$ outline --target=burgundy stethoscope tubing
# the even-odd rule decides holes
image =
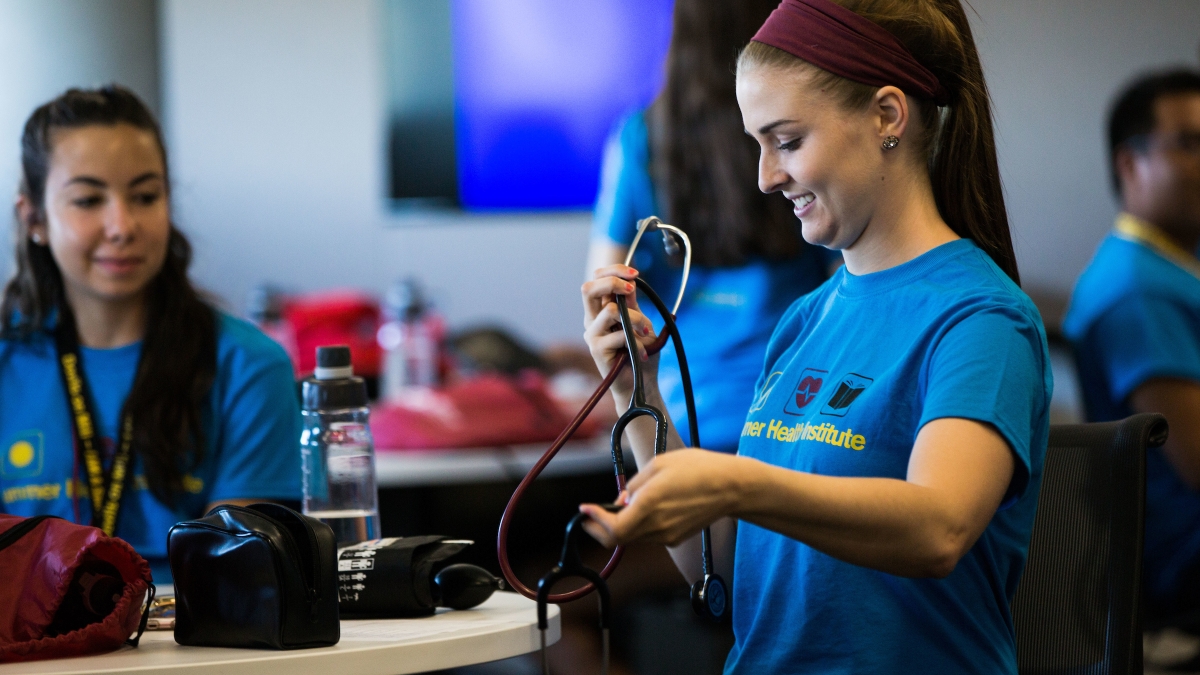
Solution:
[[[512,568],[508,558],[508,535],[515,509],[527,490],[563,446],[574,434],[585,419],[609,390],[618,375],[628,365],[629,355],[623,352],[617,359],[608,373],[576,416],[535,464],[518,485],[506,506],[501,518],[497,539],[497,552],[501,572],[511,588],[530,599],[537,599],[537,592],[519,580]],[[548,595],[548,602],[558,604],[572,601],[588,594],[595,588],[591,582],[573,591]],[[623,547],[618,546],[600,573],[601,578],[607,579],[615,569],[623,554]],[[618,494],[625,489],[626,478],[622,461],[614,456],[616,483]],[[663,348],[670,337],[669,331],[664,331],[646,351],[650,354],[655,354]]]

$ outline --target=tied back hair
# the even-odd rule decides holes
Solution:
[[[939,214],[959,236],[973,240],[1016,284],[1020,282],[999,173],[990,98],[970,25],[960,0],[833,0],[880,26],[897,38],[917,61],[933,72],[952,97],[948,105],[939,109],[933,101],[910,97],[918,126],[905,137],[927,158],[933,191]],[[760,66],[792,68],[801,66],[815,70],[815,87],[829,91],[848,109],[865,109],[879,88],[858,83],[816,68],[783,50],[753,41],[740,54],[738,69]]]
[[[121,417],[130,416],[133,422],[132,448],[141,458],[147,485],[156,498],[169,506],[184,489],[184,473],[195,468],[205,455],[202,408],[216,375],[217,314],[189,281],[187,273],[192,254],[190,243],[172,223],[163,267],[146,288],[147,318],[141,357],[132,387],[123,407]],[[56,130],[127,124],[153,135],[162,157],[167,199],[171,192],[161,128],[145,104],[131,90],[113,85],[91,90],[72,89],[35,110],[26,123],[21,140],[22,179],[19,190],[33,207],[35,220],[45,222],[45,186],[50,167]],[[4,289],[0,310],[0,338],[25,341],[52,329],[52,320],[73,317],[65,293],[63,278],[48,246],[32,242],[28,222],[16,217],[16,272]]]
[[[668,53],[664,88],[647,111],[646,120],[650,136],[651,172],[664,218],[687,232],[692,241],[694,261],[699,265],[713,267],[740,266],[753,256],[775,261],[795,258],[803,249],[791,203],[777,195],[763,195],[756,186],[757,146],[745,133],[736,99],[734,70],[737,54],[776,6],[779,0],[676,0],[673,16],[673,33]]]

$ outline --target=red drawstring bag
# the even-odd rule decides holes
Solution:
[[[145,627],[153,592],[149,565],[126,541],[104,535],[99,528],[78,525],[53,517],[24,518],[0,514],[0,566],[6,581],[0,584],[0,662],[33,660],[85,655],[115,650],[127,642],[135,646]]]

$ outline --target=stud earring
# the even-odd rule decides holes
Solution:
[[[40,234],[34,233],[30,235],[30,237],[33,243],[40,246],[44,243],[42,238]]]
[[[900,140],[897,136],[893,135],[888,135],[884,140],[881,147],[885,150],[890,150],[895,148],[900,144]]]

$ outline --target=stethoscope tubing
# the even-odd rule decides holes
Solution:
[[[630,366],[634,373],[634,392],[629,407],[616,422],[610,441],[618,494],[626,489],[626,478],[621,437],[626,426],[637,417],[650,416],[656,421],[655,456],[666,450],[667,423],[665,413],[646,404],[636,340],[624,296],[618,296],[617,301],[626,342],[626,352],[618,357],[609,371],[578,413],[519,483],[502,513],[497,538],[498,561],[503,575],[510,587],[529,599],[558,604],[572,601],[588,594],[597,587],[592,581],[574,590],[558,594],[540,593],[520,581],[512,568],[508,555],[508,537],[515,508],[527,491],[599,402],[625,367]],[[650,300],[664,321],[663,331],[646,350],[649,356],[659,353],[669,338],[672,342],[680,365],[681,383],[684,390],[691,445],[700,446],[699,432],[691,381],[684,348],[674,318],[685,292],[691,263],[691,245],[686,233],[651,216],[641,221],[626,259],[628,265],[644,232],[652,228],[667,230],[677,235],[684,243],[684,269],[679,292],[673,309],[669,311],[664,302],[647,282],[640,278],[634,280],[637,288]],[[703,573],[708,576],[713,569],[709,527],[702,529]],[[617,567],[625,549],[618,545],[602,570],[597,574],[605,581]]]
[[[511,588],[527,598],[536,600],[537,592],[519,580],[511,566],[508,555],[508,537],[516,507],[531,484],[536,480],[605,395],[622,370],[628,365],[628,354],[622,354],[576,416],[543,454],[518,485],[506,506],[501,518],[497,539],[498,561],[503,575]],[[549,595],[546,601],[557,604],[573,601],[593,591],[592,583],[568,592]],[[615,569],[625,548],[618,546],[603,569],[598,573],[606,580]],[[668,337],[665,332],[646,350],[651,354],[657,354],[665,345]],[[615,467],[617,493],[625,489],[625,475],[622,467]]]

